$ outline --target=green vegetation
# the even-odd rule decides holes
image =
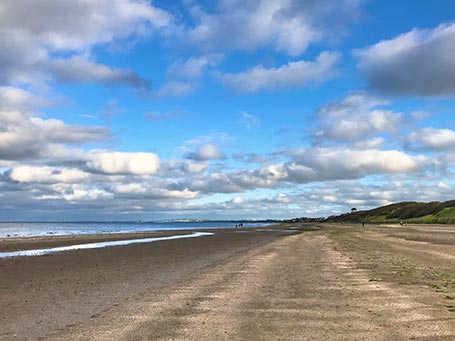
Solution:
[[[392,248],[387,248],[387,241],[371,239],[373,240],[363,239],[359,232],[363,230],[360,227],[355,229],[334,225],[328,230],[331,238],[335,243],[335,248],[340,251],[347,253],[351,257],[356,260],[357,266],[370,271],[370,282],[377,282],[384,281],[394,283],[401,285],[423,285],[431,288],[438,293],[446,300],[446,308],[451,312],[455,312],[455,278],[452,272],[447,269],[432,267],[409,254],[401,254]]]
[[[336,216],[332,216],[325,218],[298,218],[290,220],[293,222],[318,222],[341,223],[422,223],[430,224],[455,223],[455,200],[444,202],[431,202],[427,203],[411,202],[402,202],[381,207],[366,211],[360,211],[353,209],[348,213]]]

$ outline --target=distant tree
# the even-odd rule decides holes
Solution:
[[[355,208],[351,208],[351,214],[355,212],[356,211],[358,210]]]

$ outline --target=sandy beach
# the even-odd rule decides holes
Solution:
[[[213,236],[67,252],[36,257],[0,258],[0,340],[48,339],[53,340],[242,340],[328,340],[405,340],[409,339],[432,340],[454,340],[455,333],[455,228],[451,226],[331,226],[304,227],[303,233],[275,230],[267,231],[217,230]],[[130,238],[131,235],[104,236],[99,235],[9,240],[0,240],[0,251],[67,245],[74,243]],[[163,233],[137,234],[133,238],[156,236]]]

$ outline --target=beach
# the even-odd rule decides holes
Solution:
[[[156,340],[263,340],[340,339],[358,340],[455,339],[455,228],[451,226],[368,226],[302,225],[302,231],[290,231],[290,225],[265,229],[231,229],[211,231],[213,235],[148,243],[64,252],[34,257],[0,258],[0,304],[0,340],[48,339],[53,340]],[[0,252],[31,248],[50,247],[116,239],[166,236],[170,233],[156,232],[136,235],[100,235],[0,240]]]

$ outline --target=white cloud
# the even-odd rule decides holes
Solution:
[[[194,78],[198,78],[202,76],[206,68],[215,66],[219,64],[223,59],[222,55],[218,54],[211,54],[197,57],[192,57],[185,61],[186,62],[180,61],[176,62],[170,66],[167,73],[170,77],[179,78],[187,78],[191,79]]]
[[[383,150],[371,149],[359,150],[344,148],[325,148],[303,149],[289,152],[294,160],[286,164],[286,166],[289,176],[289,180],[299,182],[306,182],[326,180],[345,179],[355,179],[374,174],[393,174],[407,172],[415,172],[423,168],[425,162],[425,158],[421,156],[412,156],[400,151],[394,150]]]
[[[416,132],[414,132],[408,137],[407,141],[411,148],[418,148],[429,149],[433,150],[446,151],[451,149],[455,147],[455,131],[450,129],[424,128]]]
[[[225,85],[238,92],[253,92],[265,89],[286,89],[300,87],[310,83],[319,83],[333,77],[335,73],[334,68],[340,57],[339,53],[335,52],[322,52],[315,61],[292,61],[278,68],[266,68],[261,65],[257,66],[252,69],[238,73],[229,73],[219,74],[218,76]]]
[[[176,176],[178,177],[183,176],[187,176],[189,172],[189,174],[194,174],[203,172],[209,166],[209,162],[205,161],[184,160],[182,161],[168,160],[162,162],[160,168],[160,173],[163,173],[165,177],[171,177]]]
[[[181,38],[185,42],[204,50],[253,50],[264,47],[270,47],[278,51],[283,51],[292,56],[300,55],[312,44],[325,40],[336,39],[343,35],[345,24],[356,18],[360,1],[356,0],[337,1],[333,0],[304,1],[294,0],[276,1],[272,0],[233,0],[229,1],[218,1],[215,6],[215,10],[210,13],[196,4],[189,9],[195,25],[185,29]],[[325,25],[328,21],[332,25]]]
[[[87,167],[94,171],[107,174],[123,174],[146,175],[156,173],[159,167],[159,159],[157,155],[153,153],[114,152],[100,152],[98,153],[94,153],[91,160],[87,162]]]
[[[226,174],[215,172],[213,172],[194,177],[186,178],[180,182],[175,185],[175,189],[180,190],[187,188],[191,191],[195,191],[203,193],[232,193],[243,192],[244,188],[237,184],[232,180],[232,174]]]
[[[83,189],[73,188],[71,192],[63,193],[62,194],[63,199],[64,199],[71,202],[76,201],[81,201],[85,200],[88,201],[92,201],[102,199],[111,199],[113,196],[113,194],[108,192],[101,189]]]
[[[30,158],[43,158],[49,155],[48,152],[52,145],[57,143],[84,143],[93,140],[101,140],[106,138],[105,128],[85,128],[74,126],[69,126],[58,120],[46,121],[36,118],[20,126],[5,130],[0,130],[0,159],[9,160],[18,160]],[[64,130],[54,130],[55,126],[60,126]],[[47,131],[52,134],[49,136],[45,135]],[[83,139],[85,136],[88,140]]]
[[[36,7],[33,0],[27,0],[19,2],[12,0],[4,0],[1,5],[0,17],[1,29],[14,32],[18,31],[23,33],[32,35],[40,41],[57,49],[82,49],[98,43],[109,43],[115,39],[125,37],[134,34],[144,34],[148,24],[157,27],[164,27],[172,19],[169,14],[142,1],[128,0],[97,0],[88,2],[79,0],[64,3],[47,0],[40,1],[40,6]]]
[[[58,167],[34,166],[19,166],[13,168],[7,172],[9,178],[14,181],[26,183],[45,183],[49,184],[56,183],[77,183],[85,180],[88,178],[88,174],[78,169],[62,168]]]
[[[132,195],[136,197],[140,195],[141,197],[161,199],[167,198],[182,199],[190,199],[198,197],[198,193],[187,190],[189,189],[177,190],[169,190],[162,188],[154,188],[149,185],[142,183],[129,183],[127,184],[118,184],[113,187],[114,192],[118,194],[123,194]]]
[[[44,140],[53,143],[60,143],[77,144],[98,141],[105,139],[108,135],[107,129],[103,127],[90,127],[71,125],[66,125],[62,120],[52,119],[44,120],[33,116],[30,120],[30,124],[29,128],[33,129],[35,133],[39,133]]]
[[[11,86],[0,86],[0,110],[5,111],[26,110],[30,110],[40,106],[44,106],[49,104],[49,101],[30,92],[26,90]]]
[[[99,0],[91,1],[77,0],[66,2],[47,0],[40,1],[39,7],[33,0],[16,1],[12,0],[5,0],[0,3],[0,66],[0,84],[7,84],[13,82],[24,82],[34,85],[47,81],[46,70],[55,61],[60,63],[51,56],[62,51],[70,57],[74,54],[84,53],[101,44],[113,44],[126,38],[133,36],[139,37],[169,25],[173,19],[170,14],[145,2],[136,0]],[[86,62],[83,70],[90,68],[97,71],[98,77],[101,70],[105,74],[107,69],[100,65]],[[124,83],[127,72],[116,69],[109,69]],[[69,77],[68,64],[58,67],[61,76]]]
[[[403,114],[380,108],[388,103],[388,102],[378,98],[371,96],[364,92],[355,92],[348,95],[344,98],[330,103],[323,106],[317,111],[317,115],[320,121],[319,127],[317,129],[316,136],[321,140],[332,139],[337,140],[352,139],[376,133],[393,132],[398,130]]]
[[[385,139],[381,137],[376,137],[369,139],[365,140],[361,140],[354,142],[352,146],[357,149],[376,149],[383,145],[385,141]]]
[[[67,185],[63,184],[57,184],[50,187],[54,192],[51,194],[44,194],[40,196],[36,196],[38,200],[63,200],[67,201],[71,203],[84,202],[93,202],[99,200],[112,199],[114,194],[102,189],[94,188],[87,188],[86,186],[77,184],[71,184]]]
[[[355,52],[359,60],[358,67],[368,80],[372,86],[390,94],[433,96],[455,95],[455,60],[454,55],[455,23],[441,25],[433,29],[424,30],[416,29],[389,40],[385,40],[369,47]]]
[[[132,71],[106,66],[87,59],[81,56],[74,56],[68,59],[55,59],[50,62],[48,69],[53,76],[59,81],[80,83],[85,82],[95,82],[108,85],[120,84],[124,84],[139,88],[147,88],[150,86],[149,82],[145,80]]]
[[[286,178],[287,174],[283,167],[283,164],[276,164],[272,165],[267,165],[251,171],[242,171],[235,173],[231,174],[231,181],[239,186],[244,189],[267,188],[272,188],[277,186],[278,182],[282,181]]]
[[[32,106],[42,104],[46,101],[24,90],[10,87],[4,87],[0,89],[0,99],[2,99],[0,106],[0,160],[15,160],[45,158],[51,156],[51,150],[56,150],[58,145],[77,144],[108,140],[110,133],[106,127],[86,127],[74,125],[69,125],[60,120],[54,119],[44,119],[37,117],[37,114],[32,111]]]
[[[232,158],[238,161],[244,162],[247,163],[254,163],[263,164],[269,161],[270,161],[270,159],[261,155],[262,154],[256,153],[234,153],[233,155],[232,153]]]
[[[291,183],[302,184],[348,179],[360,179],[372,175],[392,175],[424,172],[430,160],[422,156],[413,156],[397,150],[387,150],[369,149],[361,150],[349,148],[333,147],[331,148],[306,148],[295,150],[288,150],[283,153],[291,159],[289,161],[266,165],[250,170],[236,170],[224,173],[219,170],[185,177],[171,187],[178,190],[186,189],[203,193],[239,193],[260,188],[278,189]]]
[[[188,159],[199,161],[204,161],[220,159],[225,159],[225,155],[214,145],[209,143],[201,146],[194,152],[188,153],[184,156]]]

